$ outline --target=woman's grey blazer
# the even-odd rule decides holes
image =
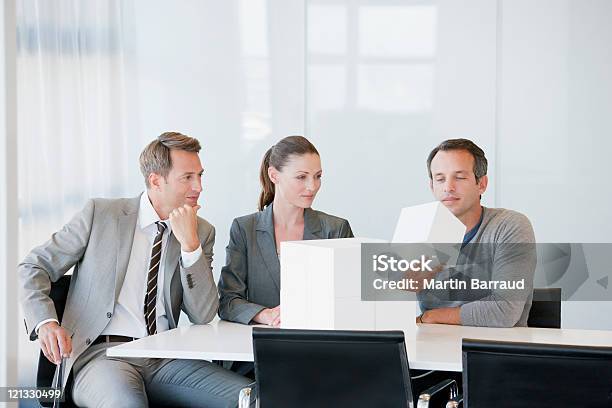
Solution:
[[[280,264],[276,249],[273,219],[273,205],[271,204],[262,211],[234,219],[231,227],[229,244],[226,248],[226,264],[222,269],[218,286],[220,297],[219,315],[221,319],[247,324],[263,309],[279,306],[280,300]],[[348,221],[313,209],[304,209],[304,240],[340,238],[352,238],[353,234]]]

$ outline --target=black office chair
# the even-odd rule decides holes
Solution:
[[[52,282],[49,296],[53,300],[58,318],[61,322],[63,315],[71,279],[71,275],[64,275],[56,282]],[[53,381],[57,366],[49,361],[40,350],[39,356],[36,383],[36,387],[52,387]],[[67,385],[64,391],[64,402],[60,403],[61,406],[67,408],[76,406],[72,400],[70,392],[72,379],[69,377]],[[44,407],[52,407],[54,402],[49,402],[39,401],[39,404]]]
[[[264,408],[290,407],[409,407],[414,403],[409,373],[409,369],[403,331],[352,331],[275,329],[254,327],[253,340],[257,389],[260,406]],[[448,401],[449,395],[444,389],[456,390],[456,381],[448,381],[437,388],[432,388],[426,402],[437,407],[435,400]]]
[[[467,339],[463,339],[463,356],[464,402],[466,407],[472,408],[509,407],[513,408],[582,407],[595,408],[612,407],[612,347],[594,347],[503,342]]]
[[[561,328],[561,288],[539,288],[534,290],[532,304],[527,323],[528,327],[553,328]]]
[[[532,304],[528,318],[528,327],[551,328],[561,329],[561,288],[535,288],[533,294]],[[452,400],[447,406],[449,408],[458,408],[463,406],[463,395],[461,394]]]

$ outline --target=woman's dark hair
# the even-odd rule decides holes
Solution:
[[[287,163],[292,155],[300,156],[309,153],[319,155],[318,151],[312,143],[302,136],[289,136],[282,139],[269,149],[265,154],[262,161],[260,169],[260,181],[262,188],[258,203],[258,208],[260,211],[273,202],[275,194],[275,187],[268,175],[268,168],[271,166],[280,171]]]

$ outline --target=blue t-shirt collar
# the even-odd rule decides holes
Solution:
[[[482,223],[484,215],[485,209],[483,206],[482,209],[481,216],[477,225],[465,234],[463,239],[462,248],[473,239]]]

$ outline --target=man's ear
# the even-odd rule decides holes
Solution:
[[[159,191],[161,187],[160,188],[162,176],[158,174],[154,173],[150,173],[148,177],[148,181],[151,189],[156,190],[154,191]]]
[[[430,177],[429,183],[429,187],[432,193],[433,193],[433,181]]]
[[[485,175],[481,177],[478,182],[479,192],[482,196],[486,190],[488,185],[488,177],[489,176]]]
[[[268,176],[273,184],[277,184],[279,176],[279,172],[275,167],[271,166],[269,166],[268,169]]]

